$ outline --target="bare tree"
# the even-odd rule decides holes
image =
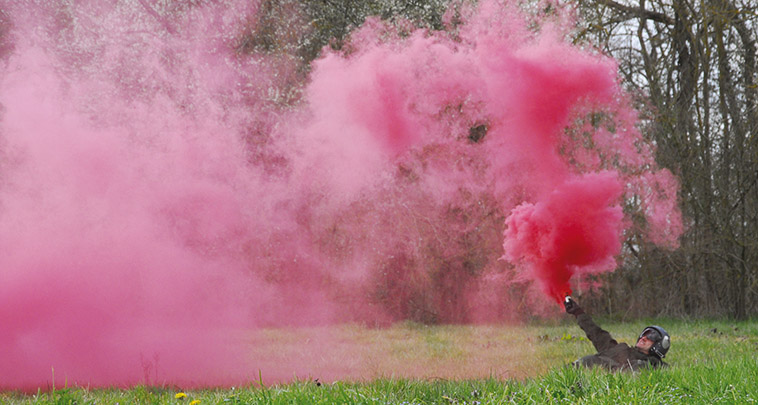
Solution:
[[[673,314],[702,315],[729,315],[739,319],[754,314],[758,306],[758,275],[756,231],[758,224],[758,143],[756,135],[758,128],[756,60],[756,43],[758,20],[755,3],[738,0],[644,0],[619,2],[611,0],[581,0],[580,4],[586,27],[578,31],[577,40],[590,39],[602,44],[604,51],[619,60],[621,73],[627,85],[645,93],[653,116],[646,129],[658,147],[658,161],[678,174],[682,182],[681,199],[689,227],[677,252],[663,252],[644,245],[628,257],[622,270],[612,276],[611,285],[607,292],[617,308],[622,300],[637,299],[633,306],[645,307],[643,301],[659,299],[659,310]]]

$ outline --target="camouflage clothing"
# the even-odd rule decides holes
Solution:
[[[586,356],[574,362],[574,366],[584,366],[588,367],[597,366],[601,366],[611,370],[637,370],[641,368],[667,366],[657,356],[645,354],[635,347],[631,347],[625,343],[619,343],[611,337],[610,333],[602,329],[594,322],[590,316],[582,312],[576,315],[578,324],[585,332],[587,336],[598,352],[597,354]]]

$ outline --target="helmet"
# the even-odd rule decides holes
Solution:
[[[650,350],[652,353],[661,359],[664,358],[670,347],[670,337],[663,327],[652,325],[645,328],[639,336],[638,340],[645,336],[649,339],[654,342],[654,343]]]

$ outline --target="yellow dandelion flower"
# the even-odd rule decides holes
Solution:
[[[186,393],[182,392],[178,392],[180,393],[175,394],[175,399],[183,399],[187,397]]]
[[[201,403],[201,401],[197,399],[192,401],[188,404],[191,405],[197,405]]]

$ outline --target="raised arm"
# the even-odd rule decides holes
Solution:
[[[604,330],[594,323],[591,317],[584,312],[583,310],[571,297],[567,296],[564,302],[566,312],[575,316],[579,325],[598,352],[606,350],[618,345],[617,341],[611,337],[610,333]]]

